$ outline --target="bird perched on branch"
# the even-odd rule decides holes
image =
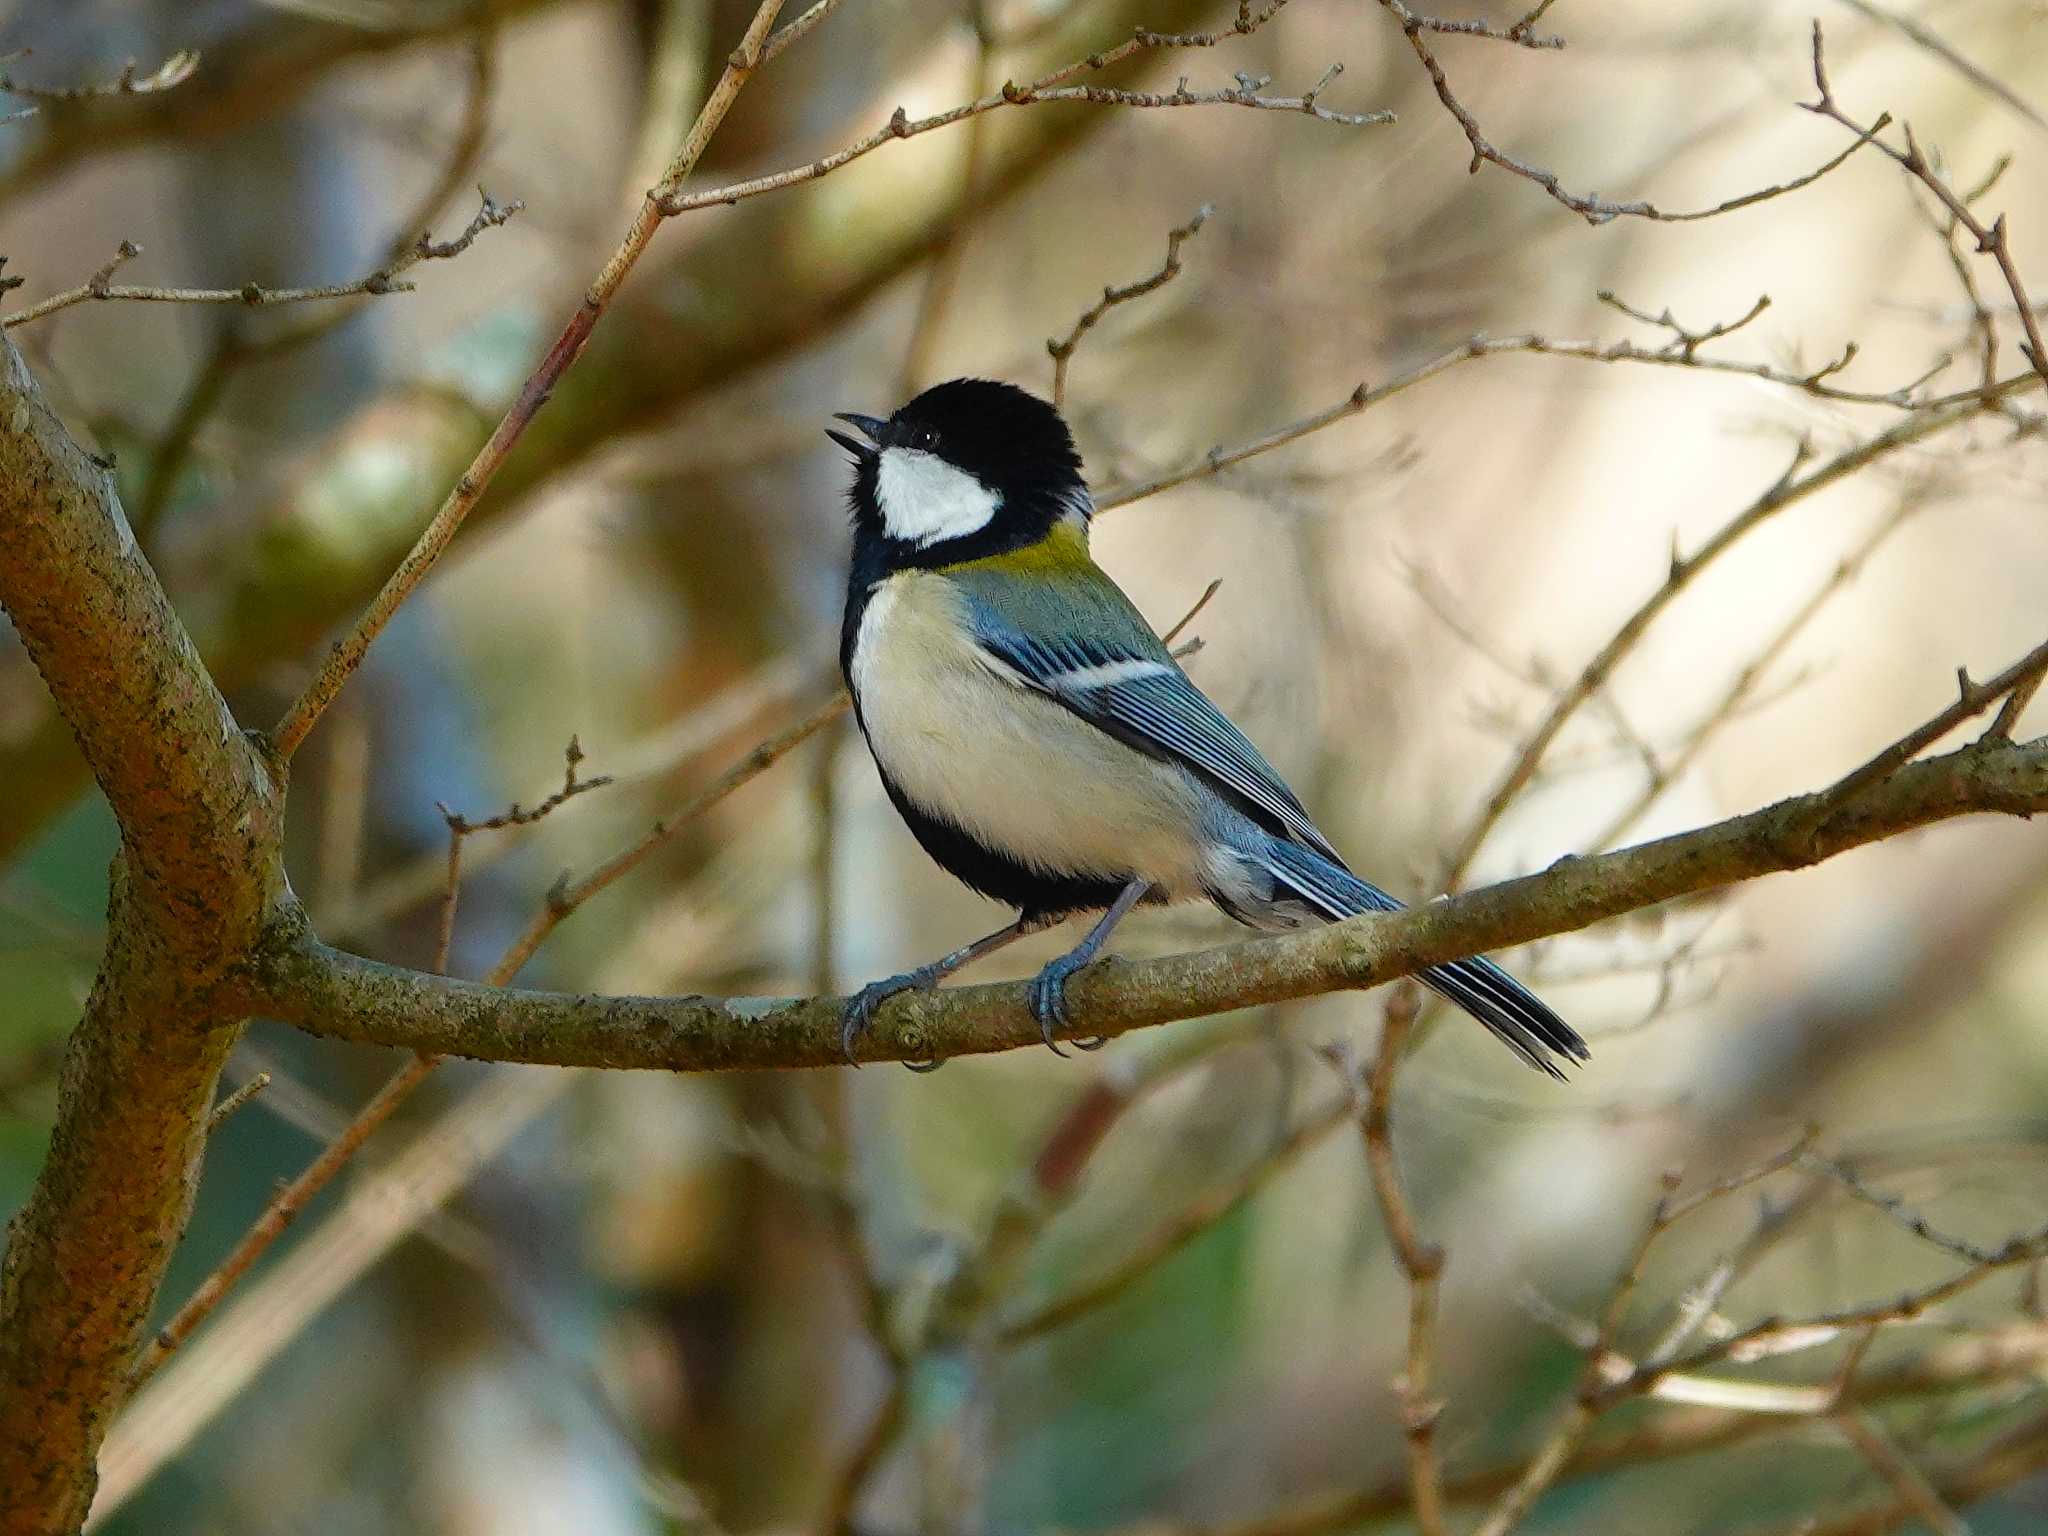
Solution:
[[[1251,928],[1285,930],[1402,905],[1350,871],[1273,767],[1190,680],[1115,582],[1092,561],[1087,540],[1093,508],[1070,432],[1053,406],[1009,384],[964,378],[929,388],[887,419],[841,414],[865,439],[829,432],[852,455],[854,544],[840,658],[859,722],[891,800],[929,856],[972,889],[1018,910],[1015,922],[934,962],[866,986],[848,1003],[841,1040],[848,1053],[882,1001],[925,987],[1022,936],[1076,914],[1101,913],[1083,941],[1040,971],[1031,996],[1047,1045],[1071,1025],[1064,989],[1134,906],[1204,898]],[[1532,1067],[1560,1077],[1558,1059],[1586,1060],[1585,1042],[1547,1006],[1487,958],[1469,958],[1423,971],[1420,980],[1487,1026]]]

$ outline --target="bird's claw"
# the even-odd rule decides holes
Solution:
[[[917,969],[879,980],[863,987],[848,1000],[843,1013],[840,1041],[842,1053],[848,1064],[857,1068],[860,1064],[854,1054],[854,1046],[872,1025],[876,1011],[889,999],[904,992],[929,990],[936,986],[938,978],[927,969]],[[919,1072],[935,1071],[943,1062],[935,1059],[925,1062],[905,1062],[908,1069]]]
[[[1068,980],[1087,965],[1093,957],[1068,954],[1054,959],[1043,968],[1032,984],[1032,1010],[1040,1025],[1042,1040],[1056,1055],[1067,1056],[1055,1038],[1057,1032],[1071,1028],[1072,1020],[1066,1004],[1065,987]],[[1076,1048],[1085,1051],[1097,1050],[1107,1043],[1106,1037],[1098,1036],[1073,1041]]]

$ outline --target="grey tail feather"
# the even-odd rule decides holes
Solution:
[[[1417,979],[1494,1032],[1527,1064],[1559,1080],[1565,1080],[1558,1059],[1581,1063],[1591,1058],[1586,1042],[1547,1005],[1492,961],[1482,956],[1459,960],[1421,972]],[[1370,911],[1390,912],[1402,910],[1404,904],[1307,848],[1274,838],[1268,851],[1268,868],[1284,888],[1335,920]]]

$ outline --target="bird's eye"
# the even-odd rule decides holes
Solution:
[[[939,440],[938,434],[934,428],[928,425],[919,425],[912,430],[910,446],[917,450],[929,451],[935,449]]]

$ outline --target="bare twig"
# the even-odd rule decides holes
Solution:
[[[1701,346],[1746,327],[1769,308],[1771,301],[1768,294],[1760,295],[1748,311],[1735,321],[1714,323],[1702,331],[1694,331],[1675,319],[1669,306],[1655,317],[1629,305],[1609,290],[1600,290],[1596,296],[1600,302],[1635,320],[1672,331],[1675,339],[1659,350],[1661,355],[1675,352],[1686,361],[1692,361]]]
[[[130,1372],[129,1393],[139,1389],[217,1308],[240,1279],[268,1251],[365,1142],[432,1072],[439,1058],[418,1056],[390,1078],[338,1136],[295,1178],[278,1193],[228,1256],[213,1270],[144,1349]]]
[[[1724,726],[1736,719],[1768,671],[1824,609],[1859,574],[1876,551],[1924,505],[1924,496],[1909,493],[1856,544],[1779,628],[1737,671],[1723,692],[1677,748],[1662,760],[1661,768],[1586,846],[1598,851],[1613,847],[1662,796],[1666,789],[1681,780]]]
[[[1856,1200],[1881,1212],[1911,1235],[1967,1263],[1982,1265],[1996,1264],[1996,1252],[1934,1227],[1923,1214],[1910,1208],[1901,1197],[1871,1187],[1854,1168],[1839,1161],[1809,1153],[1803,1160],[1803,1165],[1826,1178]]]
[[[1151,1233],[1104,1274],[1051,1301],[998,1323],[995,1337],[1004,1347],[1023,1343],[1062,1326],[1115,1300],[1144,1276],[1239,1209],[1304,1152],[1354,1117],[1348,1099],[1338,1101],[1306,1118],[1234,1180],[1193,1203]]]
[[[1178,621],[1161,635],[1161,643],[1170,647],[1204,609],[1219,591],[1223,583],[1222,578],[1215,578],[1207,585],[1202,593]]]
[[[468,248],[480,228],[500,226],[524,207],[518,200],[498,205],[484,193],[484,209],[460,238],[436,245],[422,234],[416,247],[364,277],[347,283],[306,287],[266,288],[253,282],[226,289],[111,284],[108,279],[114,268],[142,254],[140,246],[124,240],[115,258],[86,282],[4,317],[0,323],[12,328],[78,303],[103,300],[232,305],[247,308],[261,308],[320,300],[414,291],[415,284],[397,280],[397,274],[420,260],[450,257]]]
[[[190,79],[199,67],[200,55],[196,50],[182,49],[171,54],[155,69],[144,76],[131,60],[114,80],[64,86],[37,85],[20,81],[10,73],[0,73],[0,92],[51,102],[70,102],[99,97],[134,96],[156,94],[175,88]],[[24,49],[10,57],[21,57],[29,51]]]
[[[1179,466],[1138,482],[1104,488],[1094,499],[1098,510],[1111,510],[1213,475],[1316,434],[1473,360],[1511,354],[1568,357],[1591,362],[1641,364],[1754,377],[1815,398],[1850,404],[1882,405],[1918,413],[1963,410],[1926,429],[1908,428],[1912,441],[2040,386],[2041,380],[2030,371],[2000,380],[1989,392],[1976,388],[1928,399],[1911,398],[1912,385],[1881,393],[1842,390],[1826,382],[1855,356],[1853,345],[1839,359],[1807,375],[1760,364],[1696,354],[1688,359],[1681,350],[1648,351],[1627,342],[1604,343],[1588,340],[1563,340],[1527,333],[1506,336],[1479,335],[1376,386],[1362,382],[1338,403],[1312,412],[1262,435],[1236,443],[1216,445]]]
[[[1871,18],[1891,26],[1922,48],[1941,60],[1980,89],[1997,98],[2038,128],[2048,129],[2048,119],[2015,91],[1968,58],[1921,20],[1870,0],[1841,0],[1845,4]]]
[[[1563,726],[1594,696],[1666,608],[1724,553],[1781,511],[1927,437],[1968,419],[1982,409],[1972,397],[1916,410],[1886,430],[1858,442],[1814,468],[1806,469],[1812,449],[1802,440],[1785,471],[1767,489],[1688,556],[1674,550],[1664,581],[1635,609],[1557,698],[1527,740],[1446,862],[1442,888],[1455,890],[1490,832],[1528,783]],[[1964,718],[1990,707],[2048,660],[2039,653],[1992,683],[1965,690],[1964,707],[1945,723],[1940,716],[1861,771],[1857,784],[1842,783],[1829,793],[1845,796],[1904,760]]]
[[[1337,1052],[1328,1055],[1351,1087],[1372,1186],[1394,1256],[1408,1284],[1409,1314],[1405,1367],[1394,1383],[1401,1412],[1416,1523],[1423,1536],[1446,1536],[1450,1529],[1445,1509],[1442,1467],[1436,1445],[1436,1430],[1444,1405],[1431,1392],[1440,1284],[1445,1258],[1442,1248],[1424,1239],[1409,1206],[1391,1137],[1392,1086],[1406,1038],[1419,1010],[1415,987],[1405,984],[1394,989],[1383,1010],[1384,1023],[1380,1043],[1367,1082],[1360,1084],[1354,1064]]]
[[[1556,2],[1556,0],[1536,0],[1535,4],[1516,22],[1507,29],[1508,39],[1521,43]]]
[[[492,975],[501,982],[510,980],[560,923],[593,897],[632,871],[699,817],[840,716],[851,704],[843,691],[798,722],[757,745],[722,776],[667,817],[658,822],[633,845],[579,877],[562,876],[549,891],[544,906],[515,941]]]
[[[1938,1489],[1912,1462],[1869,1413],[1849,1408],[1831,1415],[1831,1421],[1847,1441],[1897,1493],[1902,1504],[1916,1512],[1938,1536],[1970,1536],[1970,1526],[1945,1504]]]
[[[1878,136],[1891,120],[1886,113],[1866,128],[1841,109],[1832,92],[1826,69],[1822,26],[1817,18],[1812,26],[1812,66],[1818,101],[1802,104],[1811,112],[1831,119],[1858,136],[1852,149],[1868,141],[1926,187],[1976,240],[1978,252],[1994,257],[2013,300],[2026,338],[2022,347],[2031,365],[2048,381],[2048,344],[2044,344],[2037,311],[2029,297],[2009,244],[2005,215],[2001,214],[1987,227],[1971,208],[1970,201],[1951,188],[1922,150],[1909,125],[1902,125],[1906,147],[1899,149]]]
[[[221,1125],[252,1100],[272,1082],[272,1073],[261,1070],[218,1102],[212,1110],[208,1124],[208,1136],[216,1133]]]
[[[565,751],[565,769],[562,787],[534,806],[525,809],[516,800],[506,809],[482,821],[471,821],[442,804],[437,806],[453,835],[459,838],[480,832],[534,824],[576,796],[611,784],[614,780],[608,774],[586,779],[578,777],[578,768],[585,758],[578,739],[572,736]]]
[[[2010,740],[2021,716],[2039,691],[2044,680],[2040,673],[2017,684],[2006,697],[1991,725],[1985,732],[1985,740]]]
[[[442,1058],[422,1052],[397,1070],[302,1172],[279,1192],[226,1259],[208,1276],[141,1354],[131,1374],[131,1391],[147,1379],[210,1317],[233,1287],[274,1244],[337,1175],[361,1147],[432,1074]],[[461,878],[461,850],[466,837],[480,831],[533,824],[581,793],[610,784],[608,776],[582,780],[577,774],[584,755],[574,736],[566,749],[563,787],[529,811],[518,806],[475,824],[441,806],[449,831],[445,888],[440,913],[434,970],[446,974]],[[510,978],[508,955],[488,978],[499,985]]]
[[[769,664],[717,694],[687,714],[606,755],[618,769],[616,777],[626,781],[669,777],[731,741],[756,721],[775,719],[817,685],[812,670],[787,659]],[[445,850],[422,855],[396,869],[367,881],[348,911],[322,920],[322,931],[345,943],[445,890]],[[463,867],[468,874],[486,868],[517,845],[501,839],[463,852]]]
[[[743,37],[675,153],[661,183],[646,195],[628,230],[586,292],[583,299],[492,434],[457,481],[422,534],[347,635],[330,650],[324,662],[273,732],[273,749],[287,761],[368,652],[371,644],[437,561],[558,382],[581,353],[594,328],[667,216],[663,202],[692,170],[742,88],[759,65],[762,49],[783,0],[762,0]]]
[[[1883,125],[1882,121],[1845,150],[1804,175],[1697,210],[1670,213],[1645,200],[1625,203],[1569,190],[1554,173],[1501,151],[1487,139],[1476,119],[1453,92],[1443,68],[1425,39],[1427,33],[1454,33],[1490,38],[1529,47],[1561,46],[1561,40],[1533,36],[1529,16],[1503,32],[1478,23],[1447,22],[1415,12],[1401,0],[1380,0],[1380,4],[1396,22],[1428,76],[1439,101],[1458,123],[1472,152],[1468,171],[1474,173],[1486,162],[1537,184],[1555,200],[1595,226],[1626,216],[1661,222],[1691,222],[1717,217],[1801,190],[1836,170]],[[1539,17],[1545,7],[1539,6],[1530,15]]]
[[[838,8],[843,0],[816,0],[806,10],[774,31],[763,45],[759,62],[764,65],[771,62],[787,48],[800,40],[824,21]]]
[[[1080,315],[1064,338],[1047,339],[1046,348],[1054,363],[1053,402],[1056,407],[1064,407],[1069,365],[1074,352],[1087,333],[1106,316],[1111,309],[1155,291],[1173,280],[1182,270],[1180,254],[1182,245],[1200,231],[1215,210],[1205,203],[1187,222],[1169,231],[1165,258],[1160,268],[1149,276],[1123,287],[1105,286],[1101,299]]]
[[[1125,42],[1055,70],[1023,85],[1007,81],[1000,89],[940,113],[913,120],[900,106],[883,126],[836,151],[800,166],[694,193],[673,189],[663,198],[662,211],[670,215],[742,201],[826,176],[894,141],[919,136],[1003,107],[1065,102],[1078,102],[1143,109],[1224,105],[1303,114],[1346,126],[1369,126],[1393,121],[1390,112],[1344,113],[1322,107],[1318,94],[1331,75],[1300,97],[1271,97],[1260,94],[1266,82],[1243,76],[1235,87],[1196,91],[1183,80],[1170,92],[1148,92],[1069,82],[1082,75],[1097,73],[1147,51],[1206,48],[1258,30],[1282,9],[1286,0],[1277,0],[1260,11],[1242,9],[1234,26],[1208,33],[1166,34],[1141,30]]]
[[[1748,1362],[1807,1348],[1868,1329],[1910,1322],[2005,1270],[2031,1265],[2048,1253],[2048,1226],[2014,1235],[1941,1280],[1882,1301],[1799,1318],[1769,1317],[1721,1336],[1686,1353],[1660,1360],[1640,1362],[1627,1373],[1618,1373],[1594,1394],[1601,1406],[1652,1391],[1666,1374],[1690,1374],[1725,1361]]]
[[[1956,701],[1815,796],[1801,832],[1808,835],[1878,782],[1887,779],[1921,752],[1964,722],[1982,714],[2020,689],[2037,687],[2048,670],[2048,640],[1984,683],[1973,682],[1965,671],[1958,668],[1958,696]]]
[[[14,328],[77,304],[106,301],[236,305],[247,308],[261,308],[366,295],[382,295],[412,291],[415,285],[396,276],[419,261],[451,258],[467,250],[483,229],[501,226],[524,207],[518,200],[498,204],[479,188],[483,206],[462,233],[450,241],[435,243],[424,233],[404,257],[352,282],[298,288],[266,288],[252,282],[233,288],[219,289],[118,284],[109,281],[115,269],[143,253],[133,241],[122,241],[114,258],[84,282],[0,318],[0,327]]]
[[[1673,1225],[1706,1206],[1753,1185],[1795,1164],[1811,1143],[1813,1132],[1807,1131],[1787,1147],[1746,1169],[1680,1198],[1681,1176],[1674,1171],[1663,1176],[1663,1191],[1604,1310],[1598,1330],[1588,1349],[1574,1400],[1517,1480],[1495,1503],[1474,1536],[1509,1536],[1541,1495],[1577,1453],[1607,1400],[1610,1360],[1652,1246]],[[1641,1366],[1628,1380],[1645,1371]]]
[[[2030,1376],[2048,1351],[2048,1334],[2035,1325],[1957,1337],[1916,1356],[1856,1376],[1846,1400],[1861,1405],[1877,1405],[1950,1392],[1972,1392]],[[1602,1478],[1627,1468],[1655,1467],[1673,1459],[1742,1446],[1785,1425],[1786,1417],[1732,1404],[1683,1407],[1646,1422],[1591,1437],[1566,1463],[1559,1480]],[[1354,1492],[1318,1496],[1218,1529],[1215,1536],[1323,1536],[1409,1516],[1412,1507],[1406,1473]],[[1458,1470],[1447,1479],[1446,1496],[1452,1503],[1467,1504],[1497,1497],[1521,1477],[1526,1463],[1516,1458]],[[1885,1524],[1824,1523],[1817,1528],[1833,1536],[1873,1536],[1912,1516],[1910,1509]],[[1797,1422],[1802,1426],[1838,1405],[1831,1388],[1819,1388]],[[1948,1497],[1961,1500],[1961,1480],[1944,1475],[1939,1481]],[[1816,1528],[1803,1520],[1797,1529],[1804,1536]],[[1972,1484],[1981,1490],[1995,1485],[1980,1477]],[[1597,1327],[1584,1337],[1591,1343]]]

